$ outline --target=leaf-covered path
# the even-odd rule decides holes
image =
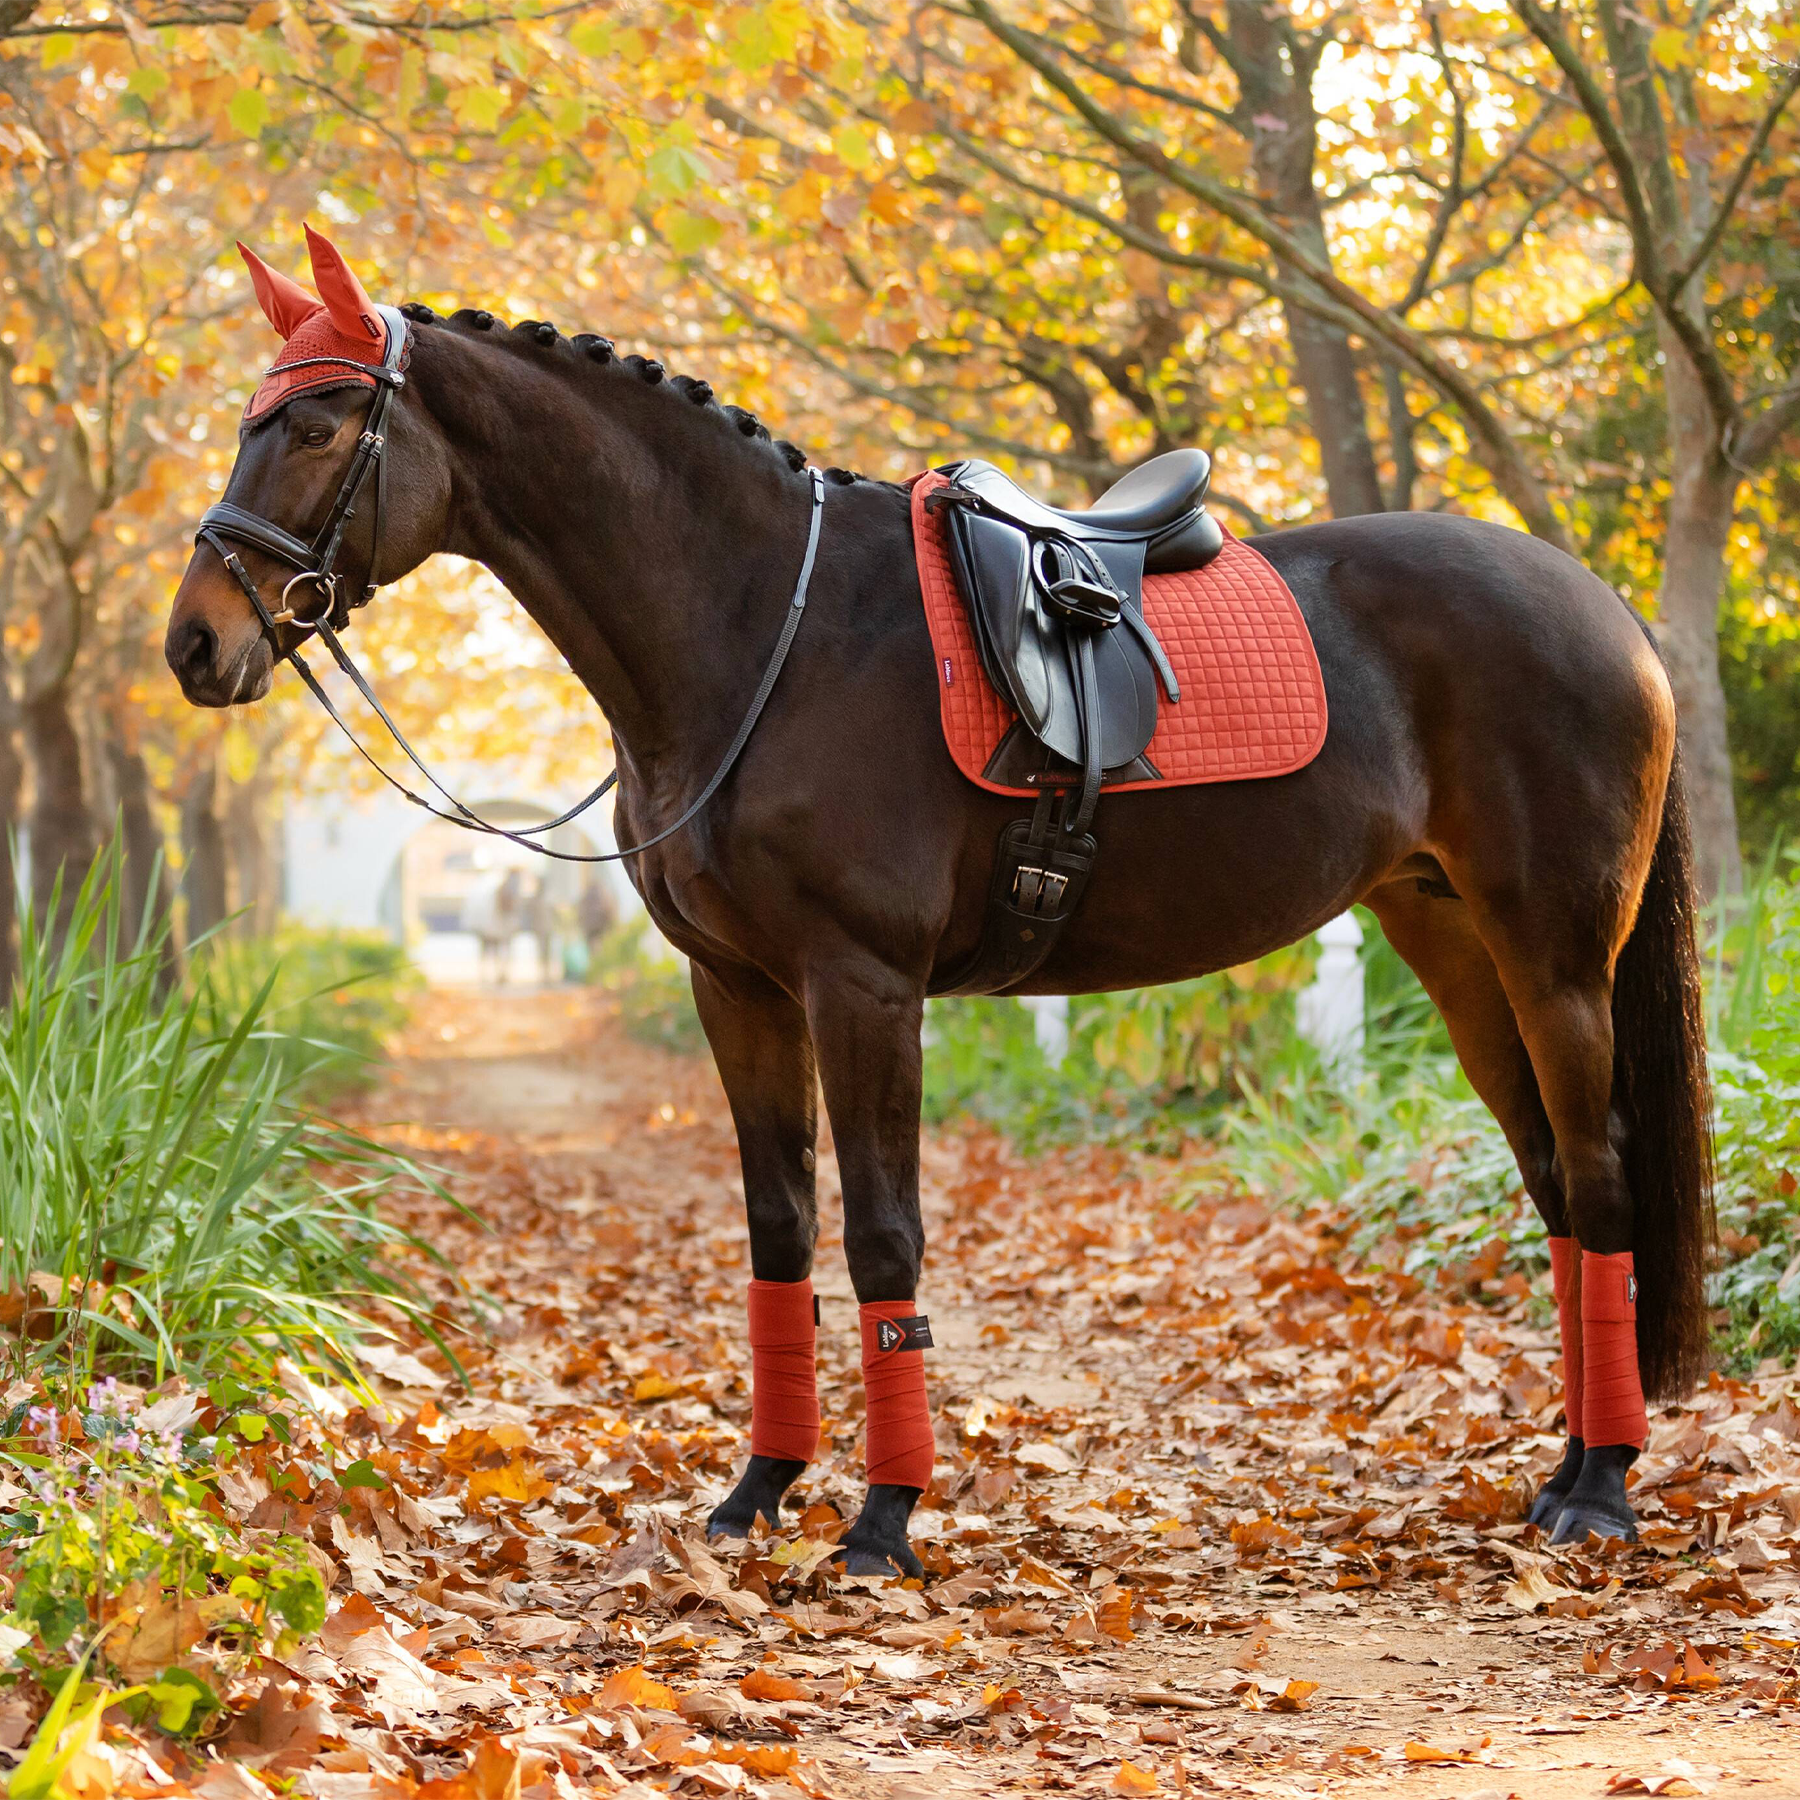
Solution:
[[[743,1557],[708,1551],[700,1528],[738,1458],[748,1410],[741,1306],[747,1247],[730,1122],[710,1066],[634,1044],[591,994],[433,995],[366,1116],[457,1173],[458,1192],[493,1224],[485,1234],[432,1208],[419,1219],[491,1309],[489,1340],[467,1350],[473,1393],[447,1383],[434,1353],[387,1354],[384,1414],[345,1421],[352,1443],[389,1480],[328,1524],[343,1607],[293,1673],[329,1706],[318,1755],[272,1760],[333,1800],[433,1779],[445,1800],[618,1791],[892,1796],[1397,1792],[1434,1796],[1796,1792],[1800,1418],[1791,1377],[1715,1386],[1658,1423],[1637,1487],[1648,1542],[1633,1553],[1550,1553],[1519,1515],[1555,1451],[1552,1347],[1517,1288],[1479,1269],[1451,1293],[1344,1272],[1327,1215],[1297,1219],[1232,1195],[1224,1169],[1081,1150],[1027,1162],[987,1135],[936,1134],[925,1153],[938,1476],[915,1524],[933,1580],[924,1588],[836,1577],[824,1553],[860,1493],[856,1312],[841,1262],[833,1165],[821,1154],[824,1456],[803,1485],[804,1519]]]

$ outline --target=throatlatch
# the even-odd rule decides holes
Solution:
[[[932,1344],[927,1318],[917,1313],[915,1300],[865,1302],[860,1308],[863,1374],[867,1408],[867,1472],[870,1485],[893,1485],[923,1490],[929,1486],[935,1455],[935,1444],[927,1396],[922,1351]]]
[[[1572,1237],[1549,1236],[1548,1243],[1562,1346],[1567,1434],[1570,1438],[1583,1439],[1583,1391],[1584,1375],[1579,1283],[1578,1247]]]
[[[1581,1330],[1584,1389],[1582,1405],[1583,1436],[1588,1448],[1611,1445],[1642,1447],[1647,1437],[1647,1416],[1639,1368],[1636,1332],[1637,1284],[1632,1251],[1604,1254],[1584,1250],[1581,1260]]]
[[[752,1348],[752,1454],[782,1461],[810,1462],[816,1453],[821,1423],[816,1378],[816,1341],[818,1309],[810,1278],[791,1283],[751,1280],[748,1293],[749,1340]]]

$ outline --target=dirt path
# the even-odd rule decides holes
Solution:
[[[458,1192],[495,1224],[486,1236],[432,1208],[418,1218],[490,1308],[492,1345],[469,1351],[472,1395],[443,1381],[435,1354],[388,1358],[389,1407],[359,1428],[393,1486],[339,1535],[355,1600],[320,1659],[391,1635],[424,1672],[333,1765],[301,1778],[316,1794],[349,1797],[375,1773],[453,1780],[488,1733],[527,1753],[526,1790],[807,1793],[912,1800],[1041,1792],[1335,1794],[1388,1783],[1416,1796],[1800,1793],[1794,1642],[1800,1635],[1800,1416],[1782,1378],[1715,1386],[1659,1424],[1638,1485],[1648,1544],[1628,1554],[1550,1554],[1518,1514],[1554,1453],[1551,1343],[1491,1278],[1487,1301],[1344,1277],[1321,1228],[1231,1197],[1219,1171],[1080,1151],[1028,1164],[990,1138],[948,1134],[927,1141],[928,1307],[940,1348],[927,1360],[940,1443],[937,1481],[915,1524],[933,1580],[924,1588],[837,1579],[818,1557],[860,1493],[854,1303],[842,1266],[834,1168],[821,1156],[822,1387],[829,1452],[806,1481],[804,1526],[740,1559],[709,1554],[698,1533],[736,1462],[748,1412],[741,1303],[747,1251],[730,1121],[709,1066],[632,1044],[591,995],[434,995],[366,1116],[458,1172]],[[1186,1213],[1160,1203],[1185,1185],[1200,1195]]]

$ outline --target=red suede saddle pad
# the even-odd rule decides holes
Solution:
[[[1171,660],[1182,699],[1174,705],[1161,693],[1156,731],[1144,755],[1159,778],[1106,783],[1110,791],[1273,777],[1303,768],[1321,749],[1327,729],[1327,701],[1316,651],[1297,604],[1283,579],[1262,555],[1227,532],[1222,552],[1204,570],[1146,577],[1142,613]],[[946,522],[924,506],[928,495],[947,480],[928,472],[912,485],[911,504],[916,557],[937,666],[943,730],[952,757],[965,777],[994,793],[1033,794],[1036,788],[1001,785],[984,774],[1016,716],[985,677],[950,562]]]

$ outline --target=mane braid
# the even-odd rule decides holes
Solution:
[[[398,309],[414,323],[442,325],[452,329],[504,333],[521,352],[567,351],[580,360],[605,366],[653,386],[662,385],[671,394],[700,410],[715,413],[738,437],[773,450],[794,473],[803,472],[810,464],[805,451],[787,439],[775,439],[765,425],[746,408],[719,402],[709,381],[684,375],[668,375],[662,361],[636,353],[618,356],[612,339],[585,331],[566,338],[552,323],[528,319],[510,327],[486,310],[462,307],[445,319],[423,302],[407,302]],[[824,471],[825,479],[838,486],[872,479],[847,468],[833,466]]]

